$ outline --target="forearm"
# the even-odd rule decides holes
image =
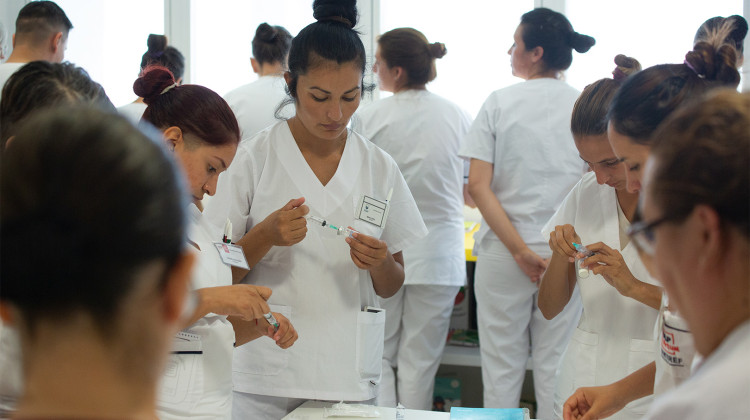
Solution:
[[[201,288],[203,289],[198,289],[193,292],[197,294],[197,306],[190,317],[182,327],[185,328],[193,324],[206,315],[215,311],[214,305],[216,301],[215,301],[212,288]]]
[[[655,375],[655,362],[652,362],[611,385],[616,391],[614,395],[619,396],[621,405],[623,406],[637,399],[653,394]]]
[[[247,321],[234,317],[229,317],[227,318],[234,328],[235,336],[235,347],[238,347],[258,338],[263,335],[258,328],[257,322],[267,322],[264,320],[257,320]]]
[[[538,307],[546,319],[551,320],[563,310],[569,301],[576,282],[574,263],[570,263],[567,258],[555,253],[552,256],[549,264],[542,278],[538,294]]]
[[[491,189],[484,186],[478,186],[474,187],[470,186],[470,194],[480,211],[483,218],[493,232],[508,249],[513,256],[527,248],[527,246],[512,224],[503,207]]]
[[[648,306],[657,310],[660,309],[662,294],[662,288],[639,280],[635,279],[635,284],[629,292],[628,297],[636,300]]]
[[[402,256],[400,251],[395,256],[388,252],[386,257],[381,265],[369,269],[370,276],[372,280],[375,291],[377,295],[383,298],[387,298],[393,296],[402,287],[404,280],[404,269]]]
[[[253,267],[269,252],[272,247],[272,241],[266,230],[263,221],[249,230],[236,244],[242,247],[246,259],[249,267]],[[246,276],[249,270],[233,266],[232,269],[233,283],[237,284]]]

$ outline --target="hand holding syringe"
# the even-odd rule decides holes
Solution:
[[[353,233],[358,233],[357,231],[351,228],[347,227],[340,227],[329,223],[324,219],[318,216],[308,215],[307,217],[308,221],[312,222],[314,225],[318,225],[322,227],[326,227],[337,231],[337,235],[340,236],[344,235],[348,237],[353,237]]]

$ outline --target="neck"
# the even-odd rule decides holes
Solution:
[[[525,80],[531,80],[535,79],[546,78],[559,79],[561,75],[561,72],[552,68],[551,70],[545,70],[533,71],[529,77]]]
[[[284,74],[284,69],[281,63],[277,62],[272,64],[270,63],[262,64],[260,67],[259,77],[270,76],[280,76]]]
[[[410,90],[426,90],[426,85],[418,85],[414,86],[404,86],[396,88],[393,92],[394,94]]]
[[[638,193],[632,193],[628,192],[625,188],[616,190],[616,196],[619,204],[627,220],[632,222],[635,212],[637,208],[639,195]]]
[[[338,154],[339,158],[343,153],[347,137],[348,130],[344,129],[342,133],[338,138],[330,140],[318,138],[309,132],[299,120],[296,116],[288,120],[288,124],[295,141],[303,154],[309,153],[321,157],[325,157]]]
[[[50,61],[48,56],[40,52],[35,49],[21,46],[22,47],[16,46],[18,47],[14,48],[6,63],[28,63],[34,61]]]
[[[138,363],[125,358],[121,349],[134,350],[127,343],[105,344],[90,332],[81,333],[74,329],[65,328],[65,335],[61,334],[58,326],[41,325],[35,332],[33,348],[24,348],[25,390],[15,413],[19,418],[28,417],[122,418],[135,419],[156,419],[155,404],[156,387],[154,379],[148,380],[146,375],[129,374],[133,365]]]

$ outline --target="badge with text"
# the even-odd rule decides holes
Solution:
[[[248,270],[250,269],[245,257],[242,247],[234,244],[230,244],[219,242],[215,242],[214,244],[223,262],[228,265],[234,266]]]
[[[376,199],[367,195],[363,195],[360,200],[355,215],[356,218],[381,228],[384,228],[388,214],[389,206],[388,200],[384,201]]]

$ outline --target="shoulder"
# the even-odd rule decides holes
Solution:
[[[351,141],[371,163],[373,167],[398,170],[398,166],[393,158],[381,148],[359,133],[353,130],[349,130],[350,135],[347,141]]]

